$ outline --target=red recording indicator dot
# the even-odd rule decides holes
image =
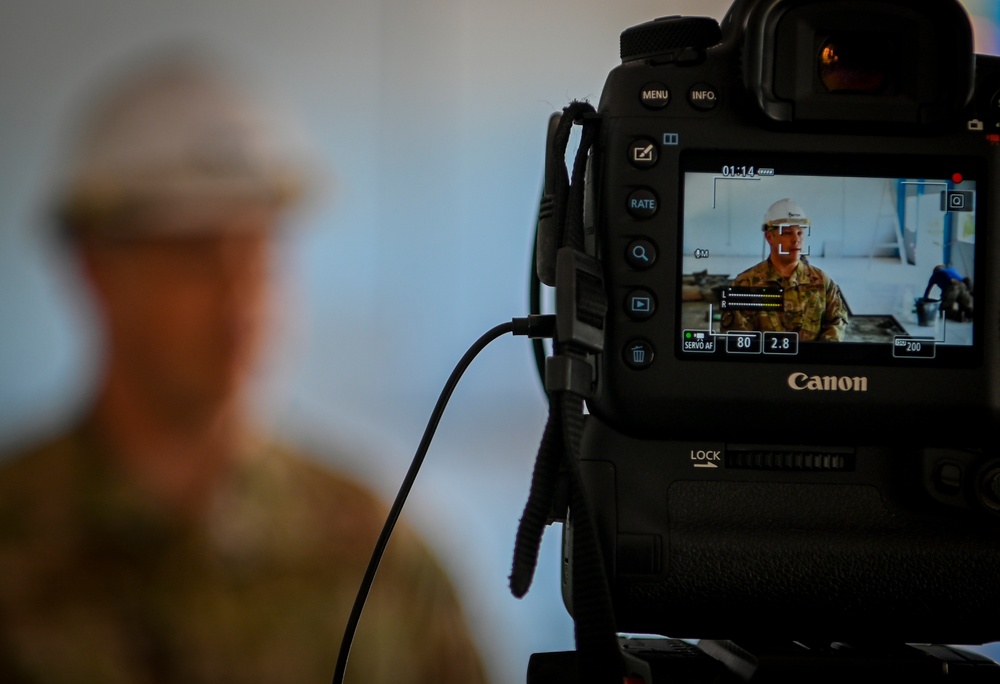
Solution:
[[[963,182],[963,177],[961,173],[954,173],[951,178],[952,180],[955,184],[959,184]]]

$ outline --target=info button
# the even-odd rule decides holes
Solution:
[[[688,90],[688,101],[693,108],[703,111],[708,111],[713,109],[719,104],[719,95],[718,91],[713,85],[706,83],[697,83]]]

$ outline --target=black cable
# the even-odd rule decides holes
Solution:
[[[498,325],[485,333],[469,348],[453,370],[440,395],[425,429],[423,436],[395,499],[374,549],[360,587],[346,627],[334,673],[333,684],[343,684],[350,650],[364,606],[389,539],[399,517],[401,510],[429,448],[431,441],[450,398],[461,377],[474,359],[487,345],[504,334],[525,335],[535,338],[541,336],[551,336],[554,331],[554,316],[529,316]]]
[[[535,241],[532,251],[529,284],[529,314],[540,315],[542,307],[542,284],[536,268],[537,254],[537,241]],[[532,339],[532,351],[536,369],[539,378],[544,389],[546,351],[542,337]]]

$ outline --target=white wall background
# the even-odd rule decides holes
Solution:
[[[282,428],[331,449],[331,459],[369,479],[389,497],[395,493],[443,382],[466,348],[487,328],[527,312],[527,282],[547,117],[573,99],[597,100],[607,72],[618,63],[618,34],[626,27],[666,14],[723,16],[728,0],[510,0],[502,3],[479,0],[174,0],[5,0],[0,8],[0,446],[18,444],[65,423],[92,386],[98,337],[88,327],[88,303],[76,296],[75,275],[48,237],[48,194],[78,107],[107,74],[149,48],[181,41],[212,46],[257,74],[300,119],[337,190],[317,197],[298,218],[302,229],[290,235],[285,254],[288,317],[261,385],[261,411]],[[460,384],[404,515],[425,530],[456,578],[496,682],[523,682],[527,657],[533,651],[572,648],[572,626],[558,598],[557,529],[547,535],[536,585],[522,602],[506,592],[511,550],[546,409],[526,340],[506,338],[488,348]],[[990,24],[980,23],[978,51],[992,53]],[[968,4],[981,15],[995,15],[995,0]],[[332,666],[339,644],[330,644]]]

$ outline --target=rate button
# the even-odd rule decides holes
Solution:
[[[649,188],[639,188],[630,193],[627,199],[626,207],[629,214],[633,217],[639,219],[643,219],[651,217],[657,212],[658,206],[658,199],[655,193]]]

